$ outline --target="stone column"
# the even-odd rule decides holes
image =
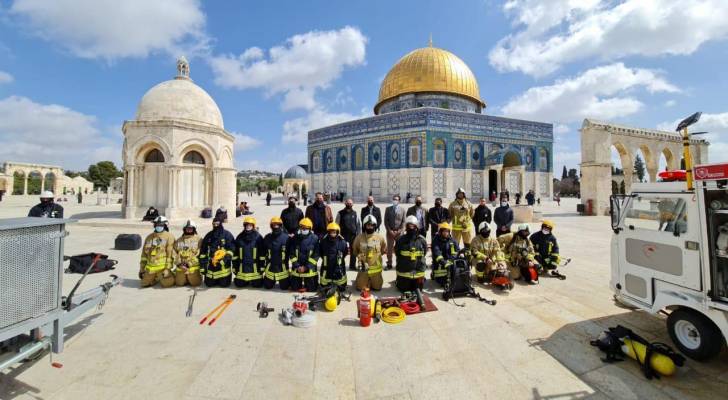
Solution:
[[[28,174],[25,174],[24,177],[24,182],[23,195],[27,195],[28,194],[27,190],[28,186]]]
[[[470,143],[466,143],[463,156],[465,160],[464,183],[464,188],[467,196],[472,198],[472,175],[470,155],[471,153],[471,147]]]
[[[45,175],[41,175],[41,192],[45,191]]]
[[[212,205],[213,209],[218,206],[219,200],[219,190],[220,192],[219,183],[219,170],[215,167],[212,172]]]
[[[525,166],[521,166],[519,169],[520,181],[520,185],[519,190],[522,196],[522,199],[526,198],[525,197],[526,192],[525,187]]]

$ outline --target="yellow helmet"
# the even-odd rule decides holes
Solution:
[[[447,222],[443,222],[439,224],[438,225],[438,230],[446,229],[448,230],[452,230],[452,226]]]
[[[340,232],[340,227],[337,223],[333,222],[332,222],[327,225],[327,231],[331,231],[334,230],[338,232]]]
[[[270,225],[276,224],[281,225],[283,223],[281,218],[277,216],[275,216],[270,219]]]
[[[328,311],[335,311],[338,305],[337,293],[335,293],[327,299],[324,303],[324,308]]]
[[[257,222],[255,218],[251,216],[248,216],[244,218],[243,222],[244,226],[246,224],[252,224],[254,227],[257,226]]]
[[[310,218],[304,218],[300,220],[299,225],[299,226],[303,228],[311,229],[313,228],[313,224]]]
[[[548,227],[549,229],[553,230],[555,226],[553,222],[550,220],[543,220],[541,225],[544,226]]]

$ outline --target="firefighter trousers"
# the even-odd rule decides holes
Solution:
[[[287,290],[290,288],[291,284],[290,277],[289,277],[278,280],[278,283],[281,290]],[[275,287],[276,281],[267,277],[263,277],[262,282],[263,280],[263,286],[267,289],[272,289]]]
[[[242,279],[234,278],[233,281],[234,285],[239,288],[246,287],[250,286],[254,288],[258,288],[262,287],[263,283],[263,281],[262,276],[261,278],[249,280],[247,281]]]
[[[160,282],[160,285],[165,288],[171,287],[175,285],[175,279],[174,274],[171,273],[165,274],[163,270],[159,272],[143,272],[140,284],[142,288],[147,287],[154,286],[158,282]]]
[[[381,290],[383,283],[383,277],[381,271],[370,275],[368,271],[358,271],[355,281],[356,289],[360,291],[366,288],[377,291]]]
[[[290,276],[290,286],[293,291],[299,291],[304,288],[308,292],[317,292],[319,284],[318,279],[318,275],[310,277],[304,277]]]

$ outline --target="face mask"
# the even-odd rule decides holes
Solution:
[[[490,235],[490,231],[481,231],[480,234],[482,237],[486,238]]]
[[[393,200],[392,204],[394,205],[392,206],[396,206],[400,203],[399,202],[398,200]]]
[[[288,202],[288,206],[291,208],[295,207],[295,202]]]
[[[329,232],[328,234],[330,239],[335,239],[338,235],[338,233],[336,232]]]
[[[440,202],[436,202],[435,205],[437,207],[441,207],[441,203]]]
[[[185,229],[185,232],[183,232],[187,235],[191,235],[195,232],[194,231],[193,229]]]
[[[449,238],[450,235],[449,232],[442,232],[440,235],[441,237],[445,239]]]
[[[309,235],[310,231],[309,229],[302,229],[301,228],[300,233],[305,236],[308,235]]]
[[[417,232],[417,228],[411,227],[409,227],[406,229],[407,233],[411,235],[416,233]]]
[[[213,229],[214,230],[218,229],[220,228],[220,224],[214,224],[212,225]]]
[[[344,206],[348,209],[350,209],[354,206],[351,204],[346,204],[346,206]]]
[[[244,226],[245,231],[251,231],[253,230],[253,226],[248,224]]]
[[[422,204],[422,202],[420,201],[416,201],[415,204],[417,206],[421,206]]]
[[[529,234],[527,231],[521,231],[523,232],[519,232],[518,235],[522,238],[527,238]]]
[[[164,231],[164,227],[162,226],[155,226],[154,228],[155,232],[160,233]]]
[[[501,206],[503,206],[504,207],[508,205],[508,203],[506,202],[501,202]]]
[[[368,234],[370,234],[374,233],[375,229],[374,227],[366,227],[365,230]]]
[[[373,206],[374,204],[374,202],[373,201],[369,201],[367,202],[368,206]]]
[[[551,231],[548,229],[542,229],[542,233],[545,235],[549,235]]]
[[[272,226],[272,232],[275,233],[279,233],[281,230],[282,229],[278,226],[274,226],[273,228]]]

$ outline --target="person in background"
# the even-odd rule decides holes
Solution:
[[[429,227],[429,222],[428,211],[422,205],[422,197],[418,195],[415,198],[415,204],[407,210],[406,216],[415,216],[418,221],[418,231],[420,235],[426,238]]]
[[[153,222],[158,216],[159,218],[159,214],[158,210],[153,207],[149,207],[147,211],[142,219],[142,221],[148,221]]]
[[[378,232],[382,221],[380,208],[376,206],[374,201],[374,197],[370,194],[367,199],[367,205],[361,209],[360,218],[363,222],[368,215],[372,215],[375,219],[376,223],[375,230]]]
[[[270,192],[271,191],[268,191],[266,197],[266,205],[269,206],[270,206],[271,200],[272,200],[272,196]]]
[[[40,202],[29,210],[28,217],[53,218],[63,219],[64,210],[62,206],[54,202],[54,194],[50,191],[44,191],[40,197]]]
[[[326,228],[329,223],[334,222],[333,214],[330,206],[324,203],[324,195],[320,192],[315,193],[315,202],[307,207],[305,213],[305,217],[310,219],[313,223],[313,231],[318,237],[320,239],[325,236],[327,232]]]
[[[398,195],[394,195],[392,199],[392,205],[385,209],[384,224],[386,230],[387,248],[387,264],[386,269],[390,271],[393,267],[392,262],[392,256],[397,239],[399,238],[403,231],[406,217],[404,208],[399,205],[401,197]]]
[[[83,196],[81,192],[79,190],[79,193],[77,195],[77,200],[78,204],[82,204]]]
[[[214,218],[220,219],[223,223],[227,223],[228,221],[228,216],[226,208],[222,205],[216,210],[215,216]]]
[[[520,205],[521,197],[522,197],[520,192],[518,193],[516,193],[515,198],[516,199],[515,202],[516,205]]]
[[[207,287],[229,287],[232,280],[232,271],[231,269],[235,246],[235,239],[231,233],[223,228],[223,221],[220,217],[215,217],[212,222],[212,230],[206,234],[202,241],[199,258],[200,266],[201,270],[205,276],[204,280]]]
[[[507,197],[502,195],[501,198],[501,204],[495,211],[494,216],[494,220],[496,224],[496,237],[500,236],[504,234],[510,233],[511,227],[514,221],[514,217],[513,210],[509,206],[508,202]]]
[[[532,206],[535,204],[535,195],[533,191],[534,190],[529,190],[525,197],[526,201],[527,201],[527,205]]]
[[[202,278],[199,269],[199,256],[201,244],[201,238],[197,233],[195,221],[188,219],[183,228],[183,234],[174,242],[175,264],[175,269],[174,274],[176,286],[184,286],[188,284],[193,287],[199,286],[202,282]]]
[[[474,213],[473,219],[474,227],[478,227],[484,222],[490,224],[492,220],[490,208],[486,204],[485,198],[481,197],[479,201],[479,205],[475,208]]]
[[[290,239],[296,234],[298,229],[300,221],[305,217],[301,209],[296,206],[296,201],[295,197],[291,196],[288,199],[288,207],[282,210],[280,216],[283,222],[283,226],[287,233]]]
[[[359,235],[362,231],[361,222],[356,212],[353,208],[353,200],[349,198],[345,200],[345,208],[339,211],[335,221],[341,229],[340,234],[348,244],[349,249],[350,249],[357,235]],[[349,258],[349,269],[356,272],[356,258],[350,250]]]
[[[493,205],[497,199],[497,195],[495,191],[491,191],[489,198],[490,201]]]
[[[442,199],[438,197],[435,199],[435,203],[434,207],[430,208],[428,212],[429,225],[431,230],[431,238],[435,237],[438,231],[439,224],[446,222],[450,222],[450,218],[448,209],[442,206]]]
[[[306,192],[302,194],[303,204],[305,206],[309,205],[308,204],[308,193]]]

